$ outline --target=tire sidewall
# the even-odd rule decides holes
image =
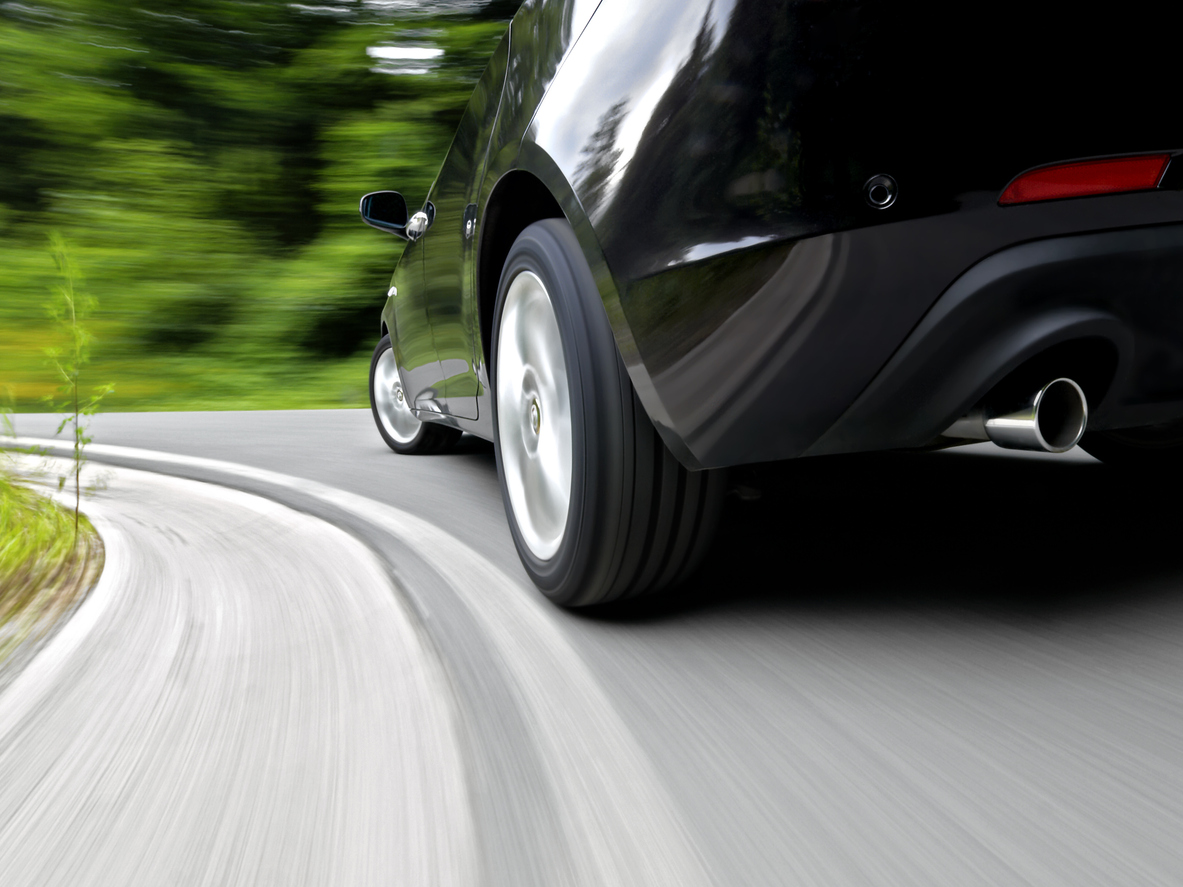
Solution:
[[[492,328],[491,359],[494,439],[498,476],[510,528],[520,558],[535,584],[557,604],[577,604],[579,593],[596,569],[590,562],[596,547],[588,532],[604,524],[600,516],[613,485],[604,470],[605,456],[612,457],[612,421],[603,421],[602,382],[594,377],[603,359],[595,347],[596,321],[607,322],[590,274],[566,220],[549,220],[529,226],[517,239],[502,270]],[[506,296],[511,282],[523,271],[535,273],[544,284],[560,331],[571,404],[572,473],[570,503],[560,546],[552,557],[543,561],[529,549],[517,525],[509,495],[502,451],[496,391],[500,333]],[[595,311],[587,311],[593,297]]]

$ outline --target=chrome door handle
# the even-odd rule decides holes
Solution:
[[[413,241],[419,239],[427,230],[430,224],[429,219],[426,213],[419,211],[414,214],[408,222],[405,229],[408,239]]]

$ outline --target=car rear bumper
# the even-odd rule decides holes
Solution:
[[[1090,429],[1109,429],[1145,425],[1183,416],[1183,225],[1176,224],[1047,239],[1009,248],[979,262],[951,285],[860,396],[804,455],[922,446],[934,441],[953,420],[966,413],[1002,380],[1025,365],[1048,378],[1032,377],[1034,385],[1063,374],[1077,377],[1090,401]]]
[[[1091,428],[1131,427],[1183,416],[1183,223],[1183,195],[1175,192],[1064,202],[1011,216],[1015,225],[1001,225],[998,207],[814,237],[744,252],[730,277],[723,255],[693,269],[680,304],[707,305],[711,297],[735,301],[719,318],[704,321],[705,311],[647,321],[629,307],[674,304],[636,285],[622,299],[641,359],[633,378],[663,436],[683,461],[696,467],[714,467],[822,454],[927,446],[1010,372],[1044,351],[1074,341],[1056,375],[1077,375],[1090,400]],[[1129,226],[1105,232],[1089,204],[1122,203],[1130,212],[1111,215]],[[1054,236],[1074,228],[1093,231]],[[1128,225],[1134,218],[1159,224]]]

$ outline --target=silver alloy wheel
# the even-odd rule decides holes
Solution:
[[[554,556],[562,541],[570,504],[573,454],[571,402],[562,342],[552,302],[540,277],[525,270],[515,277],[506,292],[497,337],[496,391],[499,440],[506,486],[516,522],[528,549],[542,561]]]
[[[422,425],[421,421],[412,413],[404,395],[398,374],[393,349],[388,349],[379,357],[374,376],[374,398],[378,413],[384,428],[388,435],[400,444],[408,444],[414,439]]]

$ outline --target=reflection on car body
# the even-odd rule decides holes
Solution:
[[[371,376],[394,393],[374,393],[375,416],[387,442],[399,452],[440,452],[464,430],[494,441],[511,530],[526,569],[540,588],[563,605],[596,603],[677,583],[709,543],[727,466],[815,455],[948,445],[978,439],[1057,452],[1081,444],[1107,462],[1173,466],[1183,444],[1183,182],[1181,123],[1163,110],[1173,51],[1169,29],[1115,15],[1104,30],[1054,7],[994,3],[973,13],[946,5],[766,0],[561,0],[523,4],[478,84],[430,193],[412,222],[400,200],[379,194],[362,199],[363,219],[410,240],[395,273]],[[559,520],[558,543],[538,543]]]

